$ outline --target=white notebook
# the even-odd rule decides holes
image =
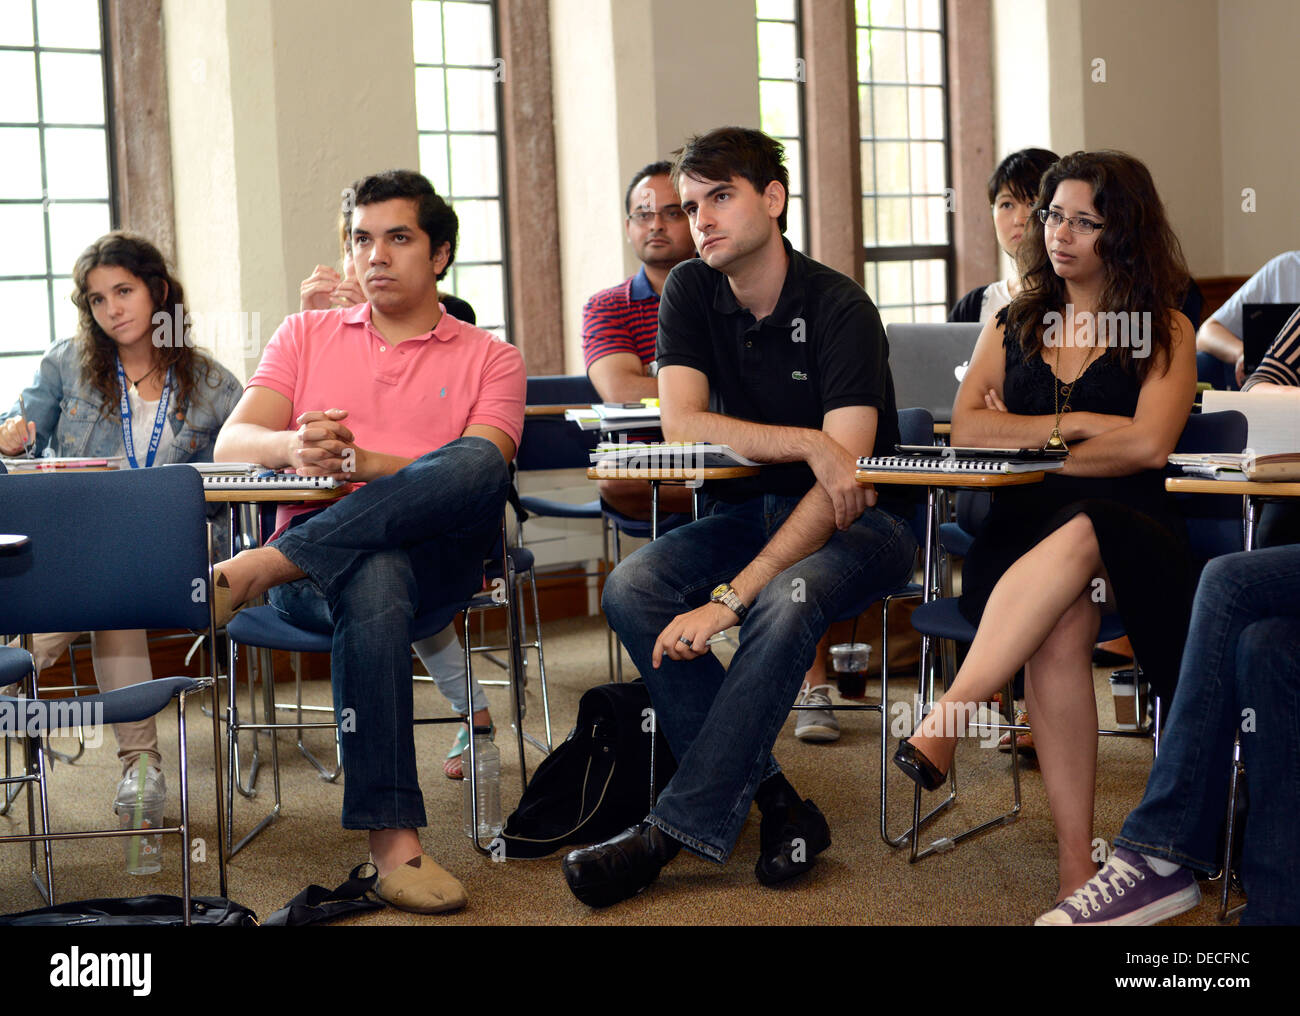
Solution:
[[[971,474],[1005,474],[1060,470],[1065,463],[1061,460],[1021,460],[958,458],[954,455],[944,456],[897,455],[893,456],[863,457],[858,460],[858,468],[864,470],[908,472],[933,472]]]

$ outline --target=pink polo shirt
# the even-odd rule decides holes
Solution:
[[[291,314],[276,331],[247,387],[262,386],[290,398],[293,419],[303,412],[336,408],[349,411],[345,421],[360,447],[415,459],[460,437],[469,425],[491,425],[503,431],[518,445],[522,433],[526,388],[524,359],[516,348],[488,332],[443,313],[434,331],[392,345],[373,328],[368,302],[345,308]],[[294,516],[313,506],[282,506],[277,521],[280,530]]]

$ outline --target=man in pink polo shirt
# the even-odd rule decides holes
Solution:
[[[350,308],[291,314],[273,336],[246,391],[218,437],[214,457],[364,482],[364,487],[321,511],[299,506],[281,513],[279,533],[268,547],[242,553],[219,567],[214,599],[219,614],[266,591],[273,605],[300,626],[332,632],[332,682],[345,770],[343,827],[368,830],[379,895],[401,909],[428,913],[454,909],[466,902],[461,884],[423,853],[416,830],[427,823],[416,775],[410,655],[412,617],[445,607],[447,620],[481,584],[483,561],[498,533],[509,483],[508,470],[522,430],[526,372],[519,351],[489,333],[440,313],[436,284],[455,258],[457,216],[419,173],[390,171],[358,181],[349,237],[365,302]]]

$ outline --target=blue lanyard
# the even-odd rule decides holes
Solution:
[[[132,416],[125,374],[119,358],[117,362],[117,370],[120,392],[120,413],[122,424],[124,448],[131,468],[140,468],[135,455],[131,421]],[[165,422],[172,381],[172,371],[169,367],[162,391],[144,466],[149,467],[153,465]]]

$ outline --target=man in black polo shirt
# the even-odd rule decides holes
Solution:
[[[673,175],[701,257],[675,267],[664,286],[659,313],[658,356],[663,429],[667,440],[722,443],[767,466],[754,478],[707,484],[700,520],[666,535],[622,562],[605,585],[603,608],[648,683],[656,713],[680,766],[644,821],[603,844],[570,853],[562,864],[571,891],[590,906],[607,905],[640,892],[684,845],[702,857],[725,862],[753,801],[763,812],[756,877],[769,886],[806,871],[831,839],[824,817],[784,777],[769,752],[795,698],[819,637],[835,618],[873,593],[900,587],[910,576],[916,543],[901,519],[877,506],[876,494],[853,479],[857,456],[893,453],[898,425],[884,331],[872,301],[852,280],[795,252],[784,239],[788,182],[781,145],[756,130],[721,128],[691,139],[676,155]],[[740,622],[740,646],[726,670],[708,649],[708,638]]]

